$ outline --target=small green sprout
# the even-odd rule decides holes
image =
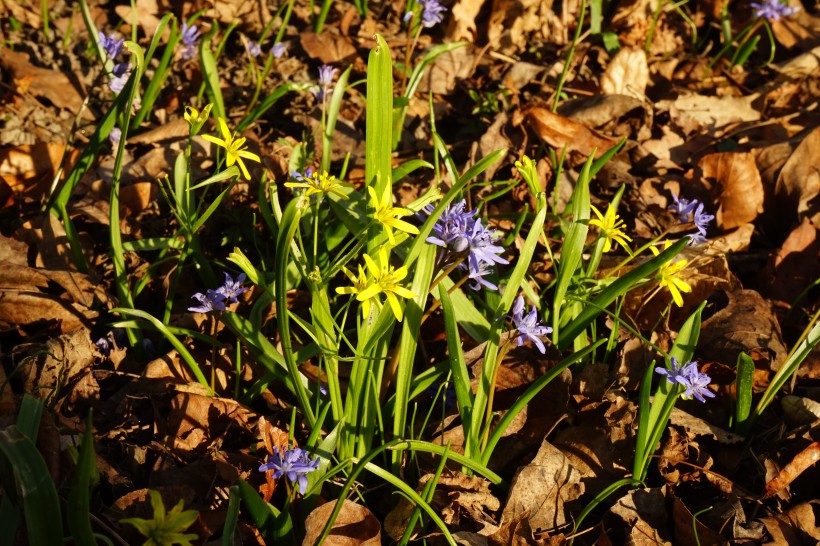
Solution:
[[[159,491],[149,490],[149,494],[153,511],[153,519],[149,520],[138,518],[127,518],[120,521],[132,525],[142,534],[148,538],[141,546],[171,546],[175,545],[192,546],[191,540],[199,539],[197,535],[192,533],[182,534],[186,529],[191,526],[198,516],[198,512],[194,510],[182,510],[184,501],[180,500],[167,514]]]

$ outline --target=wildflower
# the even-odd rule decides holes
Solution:
[[[226,149],[226,162],[228,167],[232,166],[235,162],[238,164],[245,178],[250,181],[250,175],[243,161],[243,158],[252,160],[258,162],[262,162],[257,154],[247,151],[244,147],[246,140],[245,136],[237,138],[235,134],[231,134],[224,119],[218,116],[218,121],[223,138],[223,140],[210,135],[203,135],[202,138]]]
[[[469,250],[469,240],[468,233],[471,229],[477,211],[464,211],[467,202],[462,199],[459,203],[448,205],[442,213],[433,228],[435,236],[431,235],[425,240],[429,243],[451,250],[455,253],[461,253]],[[429,205],[423,210],[428,214],[432,213],[434,209],[433,205]]]
[[[228,272],[224,272],[225,279],[224,284],[217,288],[216,292],[222,295],[225,299],[227,303],[238,303],[238,297],[249,289],[242,286],[247,277],[244,273],[240,273],[235,281]]]
[[[126,62],[122,62],[115,65],[112,70],[112,76],[109,82],[109,87],[113,92],[118,94],[122,91],[131,75],[130,68],[130,63]]]
[[[289,46],[288,42],[279,42],[274,44],[271,50],[272,55],[277,59],[283,57],[287,52]]]
[[[304,188],[306,197],[317,195],[321,201],[327,194],[332,193],[342,199],[349,199],[342,189],[344,185],[338,181],[335,176],[329,174],[325,171],[321,174],[314,172],[312,168],[307,168],[303,174],[295,171],[290,174],[297,181],[284,183],[286,187],[295,188]]]
[[[414,15],[413,11],[409,11],[404,14],[404,15],[402,19],[404,23],[409,23],[412,19]]]
[[[205,294],[200,293],[196,293],[191,297],[200,302],[201,305],[189,307],[188,310],[192,312],[207,313],[213,311],[224,311],[226,308],[226,296],[218,291],[219,290],[208,289]]]
[[[333,78],[338,71],[339,70],[328,65],[322,65],[319,69],[319,85],[315,88],[312,91],[317,100],[322,100],[326,94],[332,90],[332,86]]]
[[[441,22],[443,19],[443,14],[447,9],[437,0],[418,0],[418,2],[422,7],[422,12],[421,16],[422,26],[426,28],[430,28]]]
[[[199,30],[197,29],[197,25],[191,25],[189,26],[187,22],[183,22],[181,33],[181,41],[185,47],[183,50],[183,59],[188,60],[194,58],[197,54],[197,48],[199,44],[200,34]]]
[[[479,263],[484,262],[490,265],[497,263],[502,264],[508,264],[509,261],[497,255],[504,251],[503,247],[496,245],[497,239],[494,231],[488,229],[478,220],[476,219],[469,234],[469,250],[467,261],[470,271],[474,272],[479,270]]]
[[[153,518],[149,520],[141,518],[128,518],[120,520],[121,523],[126,523],[133,526],[148,539],[143,545],[171,545],[192,546],[192,541],[200,538],[194,533],[184,533],[196,520],[199,513],[195,510],[183,510],[184,501],[180,500],[167,514],[160,492],[153,490],[148,490],[153,511]]]
[[[354,275],[351,271],[344,266],[342,266],[342,270],[347,277],[349,278],[353,285],[349,287],[342,287],[336,288],[336,292],[340,294],[355,294],[357,295],[367,289],[371,283],[362,265],[358,265],[358,276]],[[362,311],[365,316],[369,316],[370,312],[370,299],[366,299],[362,301]]]
[[[520,346],[528,339],[534,343],[543,355],[545,352],[545,347],[540,337],[545,336],[552,332],[552,328],[543,325],[538,318],[538,313],[536,307],[532,306],[531,311],[524,316],[525,306],[524,297],[519,295],[513,306],[511,317],[517,333],[517,345]]]
[[[307,487],[307,475],[319,468],[320,458],[311,459],[307,451],[297,447],[281,451],[275,446],[273,455],[269,455],[266,463],[259,467],[259,472],[264,472],[273,471],[273,479],[277,479],[282,476],[285,475],[290,482],[294,484],[298,483],[299,491],[303,496]]]
[[[688,222],[689,216],[694,210],[698,203],[698,200],[689,200],[681,198],[677,195],[673,195],[674,204],[670,205],[670,209],[676,212],[679,222]]]
[[[399,284],[401,280],[405,278],[408,273],[406,265],[396,269],[390,265],[386,250],[382,247],[378,252],[378,265],[367,253],[363,256],[369,272],[373,279],[364,290],[359,291],[356,298],[360,303],[373,299],[378,303],[376,296],[382,292],[385,296],[397,321],[402,321],[403,313],[397,297],[412,298],[417,295]]]
[[[261,53],[261,46],[257,43],[248,39],[247,48],[248,52],[251,57],[258,57]]]
[[[795,6],[790,6],[785,2],[778,0],[764,0],[761,2],[753,2],[750,4],[756,17],[767,19],[772,22],[776,22],[785,17],[789,17],[799,11],[799,7]]]
[[[609,206],[604,216],[594,206],[590,206],[597,218],[589,221],[590,224],[599,227],[603,236],[605,237],[605,241],[603,251],[608,253],[611,249],[613,240],[623,247],[630,255],[631,253],[626,241],[633,240],[625,234],[623,230],[625,223],[621,220],[613,207]]]
[[[680,307],[683,303],[681,292],[689,293],[692,289],[690,285],[679,277],[678,274],[687,264],[688,260],[683,259],[676,262],[667,262],[661,266],[656,276],[659,281],[659,287],[667,287],[671,294],[674,302]],[[649,248],[656,257],[659,253],[658,249],[653,247]],[[668,240],[664,246],[664,250],[668,248],[671,244]]]
[[[682,367],[675,357],[671,357],[670,360],[672,366],[671,370],[664,367],[656,367],[654,372],[666,377],[668,382],[672,384],[678,384],[684,386],[685,390],[682,396],[685,399],[690,399],[694,396],[698,400],[705,403],[705,397],[713,398],[715,394],[706,388],[711,381],[711,379],[707,374],[699,372],[697,368],[697,363],[693,361],[683,366]]]
[[[368,186],[368,192],[371,198],[371,204],[374,209],[373,218],[382,225],[387,235],[391,245],[397,245],[392,230],[395,229],[412,234],[419,234],[418,228],[399,218],[413,214],[406,209],[391,206],[391,199],[392,196],[390,190],[385,191],[381,201],[378,197],[375,190],[372,186]]]
[[[468,278],[474,281],[468,285],[472,290],[477,291],[483,286],[488,289],[494,291],[498,289],[496,285],[483,278],[494,273],[494,271],[491,267],[491,265],[486,262],[479,262],[477,269],[471,270],[468,273]]]
[[[693,221],[697,229],[701,234],[705,236],[708,225],[716,216],[708,214],[703,212],[704,205],[700,203],[694,213]]]
[[[124,42],[124,38],[116,39],[113,34],[107,37],[103,32],[98,32],[99,39],[98,43],[105,51],[109,59],[114,59],[120,55]]]
[[[110,142],[115,146],[119,144],[121,137],[122,132],[120,128],[114,126],[111,130],[108,137]]]
[[[212,106],[210,103],[203,108],[201,112],[194,107],[190,106],[185,106],[184,117],[185,121],[190,125],[190,134],[194,135],[198,134],[202,127],[207,122]]]

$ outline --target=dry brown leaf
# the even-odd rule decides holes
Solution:
[[[700,160],[699,164],[705,183],[716,184],[719,189],[719,207],[716,213],[717,225],[724,230],[730,230],[752,221],[763,211],[764,193],[761,177],[752,154],[746,152],[740,153],[727,152],[706,155]]]
[[[63,395],[59,389],[72,382],[92,366],[98,354],[97,350],[91,339],[89,330],[85,328],[80,328],[69,334],[62,335],[47,342],[43,348],[34,358],[26,359],[21,370],[25,392],[34,394],[42,398],[49,399]]]
[[[381,527],[378,520],[369,509],[346,499],[335,502],[343,502],[342,507],[328,535],[322,544],[326,546],[381,546]],[[312,511],[305,521],[306,535],[302,543],[303,546],[313,546],[321,534],[337,503],[329,502]]]
[[[674,536],[676,544],[699,544],[703,545],[710,544],[715,545],[724,542],[723,537],[717,532],[704,524],[697,518],[693,514],[680,498],[673,495],[673,516]]]
[[[694,416],[678,408],[673,408],[670,418],[670,424],[681,427],[693,438],[699,436],[708,436],[722,444],[728,445],[742,443],[746,439],[739,435],[732,433],[714,425],[700,418]]]
[[[771,546],[816,546],[820,540],[820,529],[817,525],[815,510],[819,503],[815,500],[789,508],[784,512],[777,513],[772,516],[760,519],[773,540],[764,544]]]
[[[636,48],[622,48],[609,63],[601,79],[601,91],[607,95],[625,95],[644,101],[646,88],[649,82],[649,71],[647,59],[644,49]]]
[[[544,440],[533,461],[525,467],[519,469],[513,478],[506,504],[502,514],[502,523],[518,522],[526,518],[532,529],[552,530],[564,525],[569,521],[569,515],[564,512],[564,504],[580,497],[584,492],[584,486],[581,482],[581,475],[570,463],[566,456],[556,447]]]
[[[66,109],[73,113],[79,112],[83,102],[83,98],[66,75],[59,71],[40,68],[32,65],[29,60],[28,54],[14,51],[5,48],[0,56],[0,64],[3,68],[11,73],[16,92],[21,95],[28,93],[36,97],[46,99],[59,108]]]
[[[815,226],[820,226],[820,200],[818,196],[820,192],[820,126],[807,135],[795,150],[784,166],[777,181],[775,188],[775,196],[791,208],[795,209],[799,220],[808,217]]]
[[[350,39],[342,35],[332,27],[327,27],[320,35],[313,32],[301,32],[300,37],[301,45],[310,58],[317,58],[326,64],[330,64],[337,63],[357,53],[356,49]]]
[[[417,91],[425,97],[430,92],[443,95],[451,93],[456,87],[457,82],[471,77],[477,61],[477,55],[470,46],[458,48],[444,53],[437,57],[431,66],[423,75]]]
[[[635,546],[672,546],[672,543],[663,538],[659,531],[666,529],[668,518],[666,507],[666,485],[660,488],[642,489],[631,490],[614,504],[610,512],[621,519],[627,526],[628,543]]]
[[[781,401],[781,406],[783,410],[784,416],[789,423],[795,426],[809,425],[820,420],[820,403],[809,398],[790,395],[785,395]]]
[[[34,200],[38,200],[49,191],[55,175],[59,168],[65,149],[65,143],[57,142],[46,143],[42,142],[32,145],[25,145],[0,150],[0,175],[15,194],[23,194]]]
[[[820,237],[818,237],[818,229],[808,218],[804,218],[802,223],[790,233],[775,256],[770,259],[766,267],[760,274],[762,285],[768,288],[767,295],[780,301],[793,302],[803,290],[816,280],[820,269]]]
[[[813,442],[799,453],[787,464],[778,472],[776,476],[767,482],[765,488],[765,494],[762,498],[767,498],[777,494],[786,488],[804,472],[816,463],[820,458],[820,442]]]
[[[528,48],[534,39],[542,38],[558,45],[566,44],[566,29],[561,20],[554,12],[552,8],[552,2],[541,0],[494,0],[487,31],[487,39],[492,48],[505,54],[515,54]],[[564,3],[565,13],[578,13],[578,4],[574,3]]]
[[[19,22],[22,22],[35,29],[42,28],[42,23],[41,16],[37,13],[35,9],[32,9],[33,5],[28,2],[23,2],[22,4],[17,0],[4,0],[2,7],[9,10],[11,16]],[[4,54],[9,50],[5,49]],[[3,13],[4,18],[7,14]]]
[[[475,20],[484,4],[485,0],[458,0],[453,6],[451,10],[452,15],[446,31],[447,41],[457,41],[466,40],[471,42],[475,42],[476,32],[476,27]]]
[[[560,115],[556,114],[545,108],[539,107],[532,107],[515,113],[513,117],[513,126],[524,125],[531,128],[540,139],[560,152],[566,146],[569,151],[576,151],[587,157],[594,152],[598,158],[610,148],[615,145],[617,141],[608,137],[601,136],[586,126]]]
[[[642,107],[642,102],[634,97],[623,95],[594,95],[566,102],[557,108],[559,114],[588,127],[599,127],[618,119],[635,110]]]
[[[740,351],[748,353],[753,350],[762,347],[774,355],[771,364],[773,370],[777,370],[788,352],[783,343],[779,325],[769,303],[754,290],[735,290],[727,293],[729,304],[703,322],[698,350],[703,359],[721,362],[735,362]]]
[[[145,36],[153,36],[161,20],[156,16],[161,12],[157,0],[141,0],[135,3],[136,9],[133,11],[130,5],[121,5],[115,7],[115,11],[126,25],[131,25],[135,23],[141,27]],[[167,38],[170,33],[166,27],[163,38]]]
[[[683,94],[674,100],[668,101],[660,101],[655,105],[658,111],[669,110],[671,119],[680,127],[689,128],[703,127],[713,130],[734,122],[745,121],[758,121],[762,115],[752,105],[759,95],[753,94],[743,97],[734,97],[726,96],[722,97],[708,96],[696,94]]]
[[[252,428],[248,422],[255,417],[252,412],[233,399],[219,398],[194,393],[178,392],[171,400],[171,410],[167,424],[167,444],[172,450],[182,453],[191,453],[201,451],[214,443],[231,427],[238,427],[252,435]]]

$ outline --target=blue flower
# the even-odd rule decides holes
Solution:
[[[765,0],[761,2],[753,2],[750,4],[756,17],[763,18],[773,22],[776,22],[785,17],[789,17],[799,11],[799,7],[795,6],[790,6],[785,2],[778,0]]]
[[[121,130],[117,127],[113,127],[109,134],[109,140],[114,146],[118,146],[122,134]]]
[[[440,4],[439,0],[418,0],[418,2],[422,7],[422,13],[421,18],[423,27],[430,28],[441,22],[443,19],[443,14],[446,10],[446,8]]]
[[[682,396],[685,400],[693,397],[700,401],[705,403],[705,397],[713,398],[715,395],[706,387],[712,380],[707,374],[699,372],[697,368],[697,362],[693,361],[685,365],[681,366],[675,357],[671,357],[670,361],[672,368],[671,370],[665,367],[656,367],[654,372],[666,377],[667,381],[672,384],[676,384],[684,386],[685,390]]]
[[[183,22],[181,33],[181,41],[185,47],[183,51],[183,57],[185,60],[189,60],[193,58],[197,55],[197,48],[199,44],[200,33],[195,24],[189,26],[187,22]]]
[[[278,59],[284,56],[287,52],[289,43],[285,42],[279,42],[274,44],[271,50],[272,55],[273,54],[274,58]]]
[[[703,211],[704,205],[700,203],[694,213],[693,220],[696,227],[701,234],[705,236],[708,225],[716,216],[708,214]]]
[[[200,302],[201,305],[189,307],[188,310],[192,312],[207,313],[213,311],[224,311],[226,308],[226,296],[216,290],[208,289],[205,294],[199,293],[194,294],[192,298]]]
[[[108,84],[111,91],[118,94],[123,90],[131,74],[130,69],[130,63],[126,62],[122,62],[115,65],[112,70],[112,76]]]
[[[244,273],[240,273],[235,282],[228,272],[224,272],[225,280],[223,285],[217,288],[215,291],[223,296],[227,303],[238,303],[238,296],[249,290],[241,285],[246,280],[246,276]]]
[[[257,43],[253,41],[248,40],[247,48],[248,52],[251,57],[258,57],[261,53],[261,46]]]
[[[300,448],[296,447],[282,452],[277,448],[274,448],[274,454],[268,456],[267,462],[259,467],[259,472],[264,472],[273,471],[272,479],[277,479],[283,475],[293,484],[298,483],[300,494],[304,495],[307,487],[307,474],[311,473],[319,468],[320,458],[310,459],[308,452]]]
[[[513,306],[511,318],[517,332],[517,345],[520,346],[528,339],[534,343],[543,355],[545,352],[545,347],[540,337],[545,336],[552,332],[552,328],[543,325],[539,319],[536,307],[532,306],[530,312],[525,315],[525,304],[523,296],[519,295]]]
[[[124,39],[116,39],[113,34],[107,37],[103,32],[98,32],[99,39],[98,43],[105,51],[109,59],[115,59],[121,52],[124,41]]]
[[[673,195],[674,204],[670,205],[670,209],[676,212],[679,222],[688,222],[689,216],[694,210],[698,203],[697,199],[690,201],[681,197],[680,199],[678,195]]]
[[[333,79],[338,70],[328,65],[322,65],[319,69],[319,85],[315,87],[311,90],[317,100],[321,100],[333,89],[332,85]]]

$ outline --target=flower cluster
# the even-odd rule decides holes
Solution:
[[[688,200],[673,194],[674,203],[670,207],[676,214],[679,221],[685,223],[689,222],[690,215],[697,230],[696,234],[690,236],[690,244],[702,244],[707,241],[706,234],[709,223],[714,219],[714,215],[711,215],[704,212],[704,204],[696,200]]]
[[[242,286],[247,276],[241,272],[235,281],[228,272],[224,272],[225,280],[223,284],[215,290],[209,289],[204,293],[197,293],[192,296],[200,304],[187,309],[192,312],[207,313],[213,311],[224,311],[228,303],[237,303],[240,295],[249,289]]]
[[[182,54],[184,60],[189,60],[197,56],[200,37],[200,32],[195,24],[189,26],[187,22],[183,22],[181,33],[181,40],[184,46]]]
[[[787,3],[780,0],[764,0],[760,2],[753,2],[750,4],[756,17],[766,19],[772,22],[777,22],[782,18],[789,17],[799,11],[799,7],[795,6],[791,6]]]
[[[283,184],[287,187],[304,189],[305,198],[315,196],[321,201],[327,195],[332,193],[341,199],[348,199],[348,195],[341,189],[345,186],[334,176],[330,175],[325,171],[320,174],[309,167],[302,173],[297,171],[291,172],[291,177],[296,181]]]
[[[422,9],[421,14],[421,23],[424,28],[430,28],[441,22],[443,19],[443,14],[447,9],[441,4],[439,0],[417,0]],[[413,17],[413,11],[408,11],[403,18],[406,23]]]
[[[528,339],[532,341],[543,355],[545,352],[545,347],[541,337],[547,335],[552,332],[552,328],[542,324],[538,317],[538,312],[535,306],[532,306],[530,311],[525,315],[525,304],[523,296],[519,295],[513,306],[511,318],[517,334],[517,345],[520,346]]]
[[[665,377],[669,383],[683,386],[685,390],[682,396],[685,400],[693,397],[700,401],[705,403],[705,397],[713,398],[716,395],[708,389],[707,385],[711,382],[711,378],[707,374],[699,372],[697,368],[697,362],[692,361],[682,367],[675,357],[670,358],[672,368],[671,370],[665,367],[656,367],[655,372]]]
[[[292,484],[298,484],[300,494],[304,495],[307,487],[307,475],[319,468],[320,458],[311,459],[307,451],[300,448],[296,447],[282,451],[275,447],[273,455],[269,455],[266,463],[259,467],[259,472],[273,472],[272,479],[277,479],[282,476],[285,475]]]
[[[119,94],[122,90],[130,77],[131,71],[130,62],[125,61],[114,64],[109,81],[109,87],[114,93]],[[102,32],[98,33],[99,38],[98,43],[105,51],[108,58],[113,61],[122,53],[122,48],[124,43],[124,39],[116,39],[114,35],[107,36]]]
[[[497,290],[497,286],[483,278],[492,273],[492,269],[495,264],[507,264],[509,261],[499,256],[505,249],[495,244],[497,240],[495,232],[486,228],[476,216],[477,211],[465,211],[467,201],[461,200],[460,202],[447,206],[432,229],[435,234],[428,237],[426,242],[445,248],[439,259],[441,267],[450,266],[466,256],[466,262],[459,265],[460,269],[467,269],[469,278],[476,282],[469,286],[474,290],[478,290],[482,285],[491,290]],[[422,210],[429,215],[435,210],[431,204]]]

